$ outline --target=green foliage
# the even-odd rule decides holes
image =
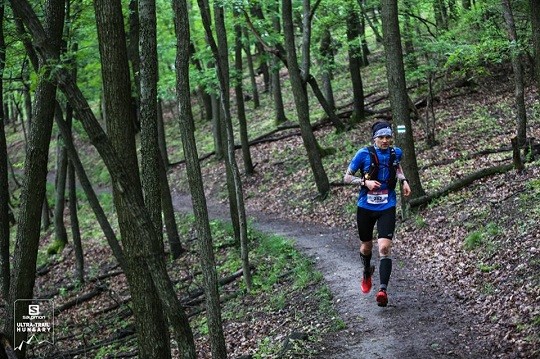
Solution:
[[[415,214],[414,216],[414,220],[415,226],[419,229],[425,228],[427,225],[427,223],[425,219],[419,214]]]
[[[60,254],[63,250],[65,246],[65,243],[59,240],[55,240],[48,246],[47,250],[47,254],[49,255],[53,255]]]
[[[500,228],[494,223],[488,223],[486,227],[471,233],[465,238],[464,243],[464,248],[467,250],[473,250],[478,248],[482,248],[488,251],[488,252],[492,252],[495,248],[495,244],[493,238],[500,234]]]
[[[494,270],[498,269],[501,266],[497,265],[491,265],[483,263],[479,263],[478,265],[478,269],[482,272],[488,273],[493,271]]]

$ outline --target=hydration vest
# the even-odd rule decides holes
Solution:
[[[370,167],[368,171],[362,174],[365,180],[378,180],[379,166],[379,160],[374,146],[367,146],[370,156]],[[394,190],[396,186],[397,182],[397,169],[399,165],[394,147],[389,147],[390,152],[389,167],[389,177],[387,183],[389,189]]]

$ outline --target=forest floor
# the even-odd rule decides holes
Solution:
[[[340,184],[347,165],[357,149],[369,142],[371,119],[340,135],[328,126],[317,129],[316,136],[322,147],[333,147],[337,151],[325,161],[325,168],[333,185],[330,195],[323,201],[318,200],[300,135],[296,129],[287,129],[249,148],[256,167],[254,175],[242,177],[248,217],[253,227],[263,232],[291,238],[298,249],[309,257],[324,277],[323,283],[311,285],[301,291],[292,288],[291,271],[284,275],[274,296],[242,296],[238,316],[224,319],[226,341],[230,358],[325,358],[334,359],[363,358],[406,359],[421,358],[531,358],[540,356],[540,187],[540,161],[528,163],[525,173],[507,172],[478,180],[461,190],[444,197],[404,219],[400,210],[392,255],[394,266],[389,288],[389,305],[385,308],[377,307],[374,297],[378,282],[378,271],[374,277],[374,289],[367,295],[361,294],[359,287],[361,271],[355,221],[357,188]],[[91,280],[82,285],[73,280],[73,249],[70,245],[38,273],[36,295],[40,298],[53,298],[58,306],[75,301],[72,307],[65,307],[56,319],[63,324],[58,329],[55,353],[42,356],[38,350],[33,357],[64,358],[130,358],[138,356],[129,306],[130,297],[125,278],[117,266],[98,229],[93,228],[94,233],[85,232],[85,255]],[[479,169],[511,162],[510,138],[514,137],[511,82],[506,78],[490,78],[472,88],[440,94],[435,111],[446,120],[437,122],[437,133],[441,144],[432,148],[426,147],[421,126],[416,122],[414,135],[424,189],[429,193]],[[210,158],[201,162],[210,218],[229,220],[223,163]],[[184,165],[176,165],[169,173],[176,209],[181,213],[191,211]],[[330,289],[332,302],[343,325],[341,330],[332,329],[337,318],[324,316],[316,309],[320,303],[319,287],[325,283]],[[177,284],[194,273],[190,265],[198,260],[191,249],[185,256],[170,265],[172,279]],[[540,138],[540,120],[535,91],[528,91],[530,137]],[[284,345],[279,355],[263,355],[259,350],[265,338]],[[195,333],[200,358],[211,358],[204,333]],[[268,314],[261,309],[280,294],[280,309]],[[54,235],[49,231],[41,246],[46,247]],[[225,289],[225,293],[237,293],[237,286]],[[94,295],[83,301],[80,296],[89,293]],[[185,245],[195,247],[194,240]]]
[[[336,307],[346,325],[345,329],[325,336],[316,358],[531,358],[540,356],[540,225],[537,219],[540,212],[540,162],[528,164],[525,173],[509,172],[477,180],[462,190],[450,194],[411,215],[408,219],[399,218],[392,256],[394,263],[389,289],[389,305],[385,308],[377,307],[374,297],[378,282],[377,270],[374,279],[374,288],[369,295],[361,294],[359,287],[361,269],[359,259],[355,219],[356,187],[338,185],[354,152],[347,145],[351,142],[360,148],[369,138],[371,121],[360,124],[346,135],[337,135],[328,127],[316,132],[319,141],[337,149],[337,156],[342,156],[341,167],[336,167],[334,161],[327,172],[334,186],[328,199],[318,202],[315,186],[305,185],[312,180],[307,163],[299,172],[291,173],[290,164],[301,159],[303,148],[300,136],[275,135],[278,141],[259,144],[249,148],[257,170],[253,176],[243,178],[248,216],[260,230],[293,238],[298,247],[313,260],[331,289]],[[414,130],[422,177],[427,180],[423,187],[428,193],[480,169],[511,162],[510,138],[514,136],[511,105],[511,83],[505,74],[490,79],[461,94],[450,92],[439,94],[436,112],[446,114],[447,120],[436,125],[441,144],[432,148],[425,146],[421,129]],[[213,160],[202,167],[210,213],[221,218],[227,217],[223,166]],[[529,114],[530,137],[540,138],[538,114],[532,110]],[[535,108],[536,94],[531,88],[528,94],[529,108]],[[181,208],[190,201],[178,193],[175,201]],[[177,180],[172,183],[186,183],[179,170]],[[491,155],[481,151],[489,149],[498,151]]]

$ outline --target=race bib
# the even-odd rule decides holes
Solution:
[[[372,204],[384,204],[388,203],[388,190],[375,190],[371,191],[368,191],[367,196],[367,203]]]

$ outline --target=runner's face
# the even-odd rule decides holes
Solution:
[[[381,136],[375,138],[375,145],[380,148],[383,149],[387,149],[392,143],[392,137],[390,136]]]

